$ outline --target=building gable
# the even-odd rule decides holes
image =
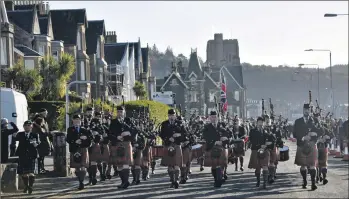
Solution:
[[[206,82],[208,82],[212,83],[215,87],[219,88],[219,84],[216,84],[218,83],[213,80],[213,79],[208,73],[204,72],[204,77]]]
[[[183,86],[188,89],[189,88],[185,83],[180,77],[178,73],[177,75],[174,71],[167,79],[160,89],[160,90],[164,89],[167,84],[172,83],[172,79],[176,79],[177,81],[178,82]]]
[[[36,35],[40,35],[41,33],[39,22],[38,15],[36,11],[34,9],[33,18],[33,28],[32,33]]]

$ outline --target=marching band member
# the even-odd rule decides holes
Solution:
[[[152,158],[152,146],[156,145],[155,144],[156,137],[154,136],[150,137],[149,136],[146,140],[146,144],[144,150],[143,148],[142,161],[142,178],[145,182],[148,178],[149,180],[149,170]]]
[[[240,163],[240,170],[243,171],[244,171],[243,165],[244,163],[245,149],[245,145],[244,140],[246,135],[245,128],[240,124],[240,120],[237,118],[235,118],[233,122],[233,136],[232,134],[233,139],[232,140],[233,146],[232,151],[233,149],[233,154],[235,166],[235,171],[238,171],[238,160]]]
[[[89,158],[88,149],[91,145],[92,144],[93,136],[91,132],[82,126],[81,125],[81,116],[79,115],[74,115],[73,118],[73,126],[69,127],[67,130],[67,138],[66,140],[69,145],[70,159],[70,167],[75,169],[75,175],[77,176],[79,183],[79,188],[77,189],[81,190],[84,189],[84,179],[86,175],[86,170],[89,166]]]
[[[228,138],[229,134],[227,130],[222,128],[220,123],[218,123],[217,112],[215,111],[210,111],[210,117],[211,123],[205,125],[203,132],[203,141],[206,141],[205,150],[205,155],[204,166],[211,166],[211,172],[214,178],[214,187],[221,187],[223,182],[223,178],[224,170],[228,163],[228,152],[227,145],[230,143]]]
[[[18,169],[17,173],[22,176],[22,177],[24,184],[24,193],[28,193],[31,194],[33,190],[33,187],[35,179],[35,173],[34,175],[35,167],[35,162],[38,157],[38,154],[37,147],[40,143],[39,135],[35,133],[32,133],[32,122],[28,120],[24,122],[23,127],[24,127],[24,131],[13,134],[13,138],[17,141],[19,141],[19,143],[18,147],[16,151],[16,155],[19,156]]]
[[[192,134],[189,134],[185,135],[188,130],[185,130],[187,131],[182,133],[184,133],[182,147],[183,163],[181,166],[181,179],[180,183],[184,185],[189,178],[188,175],[190,171],[191,162],[192,158],[191,159],[192,154],[191,147],[194,142]],[[177,119],[183,123],[185,123],[185,122],[181,116],[178,116]]]
[[[90,165],[88,169],[89,177],[89,183],[93,185],[97,184],[96,174],[97,176],[97,169],[98,169],[100,173],[101,180],[102,182],[105,178],[102,162],[104,162],[108,161],[109,157],[109,148],[105,146],[102,142],[106,134],[104,130],[104,128],[101,123],[101,113],[99,112],[94,112],[95,116],[91,120],[89,126],[91,130],[94,137],[93,143],[92,145],[89,149],[89,155]]]
[[[262,117],[258,117],[257,120],[257,128],[251,130],[250,134],[249,139],[251,143],[251,152],[250,161],[248,167],[248,168],[253,169],[255,169],[255,175],[257,179],[257,183],[256,186],[259,187],[260,185],[260,181],[261,169],[263,173],[263,188],[266,189],[269,173],[269,168],[268,170],[270,159],[270,152],[274,147],[274,142],[273,144],[274,137],[273,135],[268,133],[267,129],[264,126],[264,118]]]
[[[279,155],[278,147],[283,147],[283,143],[281,139],[281,134],[280,130],[274,122],[274,117],[272,116],[271,118],[269,115],[265,115],[265,121],[266,127],[268,130],[268,132],[275,136],[276,142],[271,151],[270,152],[269,172],[269,183],[272,184],[275,180],[276,171],[278,163]]]
[[[318,134],[317,136],[316,130],[313,124],[312,118],[310,116],[310,104],[304,104],[303,109],[303,117],[298,119],[295,121],[293,134],[297,141],[297,150],[295,160],[296,165],[300,166],[300,172],[303,179],[303,183],[302,187],[305,189],[307,185],[307,168],[309,168],[309,172],[311,177],[311,183],[312,181],[311,190],[317,190],[316,181],[316,165],[318,160],[316,143]]]
[[[185,131],[185,129],[181,121],[176,120],[176,113],[174,109],[170,109],[168,112],[168,120],[162,122],[161,127],[160,133],[159,135],[163,141],[166,150],[164,157],[162,157],[161,164],[163,166],[168,166],[168,173],[170,177],[171,185],[170,187],[173,188],[173,187],[177,189],[179,186],[179,179],[180,167],[182,166],[183,162],[182,150],[181,145]]]
[[[108,136],[109,132],[110,116],[106,116],[108,117],[103,117],[105,118],[100,125],[100,129],[102,129],[98,132],[103,133],[102,138],[100,143],[101,157],[98,164],[97,165],[98,171],[99,169],[101,181],[105,181],[105,180],[107,177],[107,164],[109,163],[110,155],[109,141],[110,141]],[[97,117],[98,115],[100,113],[97,113]]]
[[[133,159],[134,159],[132,167],[131,172],[133,176],[133,180],[132,185],[138,185],[140,182],[141,169],[142,163],[143,155],[142,151],[145,149],[145,145],[146,139],[144,135],[140,133],[137,133],[132,141],[133,151]],[[128,124],[131,126],[135,124],[131,124],[131,121],[130,120]],[[143,130],[143,128],[142,129],[138,129],[135,131]]]
[[[83,120],[83,125],[87,130],[90,126],[90,123],[93,118],[94,109],[90,107],[86,108],[85,118],[84,116]]]
[[[133,135],[131,135],[131,130],[130,126],[125,123],[125,111],[123,106],[117,106],[117,118],[111,121],[109,132],[109,137],[111,141],[111,145],[110,149],[111,153],[110,158],[111,156],[111,164],[117,167],[118,172],[121,180],[121,184],[117,187],[126,189],[130,185],[129,181],[130,167],[133,163],[132,148],[131,142],[133,138]]]

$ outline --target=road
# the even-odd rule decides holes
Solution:
[[[198,165],[194,164],[191,177],[187,184],[181,186],[177,190],[169,188],[169,179],[166,175],[166,168],[162,167],[156,167],[157,174],[151,176],[152,178],[136,186],[131,186],[125,190],[119,190],[115,187],[120,183],[119,179],[114,179],[92,186],[86,186],[86,190],[76,191],[77,184],[73,179],[61,178],[51,179],[53,178],[40,179],[35,186],[36,190],[31,196],[20,194],[11,194],[2,198],[85,198],[163,198],[259,198],[348,198],[348,162],[344,162],[339,159],[330,158],[329,163],[329,172],[328,177],[329,183],[326,185],[319,184],[317,190],[311,192],[310,187],[305,190],[301,188],[302,181],[299,172],[299,167],[293,164],[296,148],[295,143],[287,142],[290,147],[290,161],[279,163],[278,173],[276,181],[273,185],[269,185],[266,190],[255,187],[255,182],[254,171],[247,168],[250,151],[246,152],[245,163],[245,172],[235,172],[232,165],[229,166],[228,173],[229,173],[227,182],[220,188],[213,188],[213,181],[208,167],[200,173]]]

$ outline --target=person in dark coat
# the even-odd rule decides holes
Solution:
[[[4,119],[1,119],[1,163],[5,163],[8,161],[9,155],[9,149],[8,136],[18,132],[19,130],[17,126],[12,122],[10,122],[10,124],[6,118],[2,118]],[[12,129],[8,129],[8,124],[12,125]]]
[[[38,159],[38,171],[41,173],[45,173],[48,171],[43,167],[45,167],[44,162],[45,156],[47,156],[50,154],[51,148],[51,143],[49,139],[49,131],[48,133],[46,127],[45,129],[44,119],[40,117],[37,117],[34,122],[32,132],[38,134],[40,140],[40,144],[38,147],[39,158]]]
[[[40,140],[38,135],[37,134],[32,132],[32,122],[28,120],[29,121],[25,121],[23,126],[25,130],[16,134],[12,136],[17,140],[15,141],[19,141],[19,145],[16,151],[16,155],[19,156],[18,170],[17,171],[20,176],[21,174],[24,184],[24,193],[28,193],[31,194],[33,190],[33,187],[35,179],[34,170],[35,172],[36,159],[38,156],[37,146],[40,144]]]

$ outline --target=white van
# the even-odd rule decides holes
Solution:
[[[8,122],[13,122],[16,124],[20,131],[23,131],[23,125],[26,120],[28,120],[28,105],[27,100],[24,94],[18,92],[10,88],[5,88],[1,87],[1,91],[0,96],[1,102],[0,106],[1,114],[0,118],[6,118],[10,121]],[[12,136],[9,136],[9,144],[10,144],[12,140]],[[9,127],[11,128],[10,124]],[[15,144],[18,145],[18,143]]]

